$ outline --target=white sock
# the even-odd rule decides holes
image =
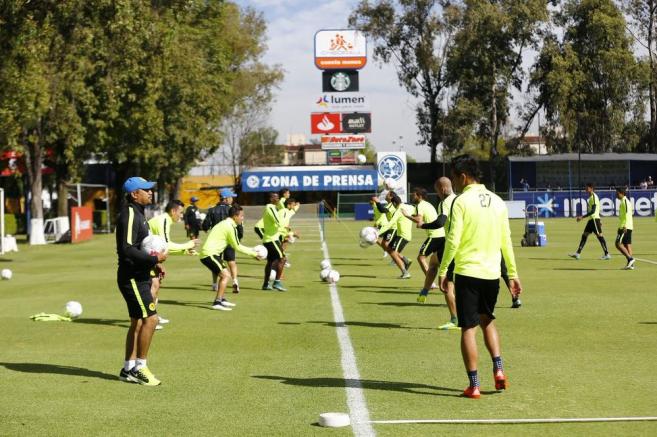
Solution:
[[[239,287],[239,283],[237,278],[236,278],[234,279],[233,280],[233,285],[238,285]]]
[[[136,370],[138,370],[144,367],[147,367],[147,359],[141,359],[137,358],[135,368],[136,366]]]
[[[135,367],[135,360],[127,360],[125,361],[124,362],[124,370],[127,371],[128,371]]]

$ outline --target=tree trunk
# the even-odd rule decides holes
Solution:
[[[650,4],[650,13],[648,25],[648,51],[650,71],[649,92],[650,117],[649,142],[649,149],[651,153],[657,153],[657,68],[653,53],[655,38],[655,13],[656,9],[652,1]]]
[[[31,195],[30,210],[31,218],[35,218],[43,219],[42,190],[43,189],[41,168],[43,159],[43,151],[39,141],[40,136],[36,134],[37,142],[32,142],[27,139],[27,135],[25,135],[25,157],[28,179],[28,183]]]
[[[492,140],[489,156],[489,161],[491,180],[491,191],[495,191],[496,180],[495,161],[497,154],[497,144],[499,132],[497,112],[496,89],[496,70],[493,65],[492,96],[491,120]]]
[[[66,181],[62,180],[58,180],[56,185],[57,193],[57,216],[60,217],[68,216],[68,191],[66,185]]]

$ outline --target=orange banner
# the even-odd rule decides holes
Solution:
[[[74,243],[91,239],[93,235],[93,227],[92,214],[93,216],[92,208],[88,207],[71,207],[71,242]]]

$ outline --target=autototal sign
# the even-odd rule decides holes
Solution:
[[[343,113],[341,119],[342,117],[342,132],[349,133],[371,133],[371,113]]]

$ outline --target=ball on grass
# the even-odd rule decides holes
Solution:
[[[82,310],[82,306],[79,302],[75,301],[70,301],[66,303],[65,308],[66,315],[71,318],[75,318],[79,317],[82,313],[83,309]]]
[[[2,269],[1,273],[0,271],[0,276],[1,276],[3,280],[9,280],[12,278],[13,274],[13,272],[9,269]]]

